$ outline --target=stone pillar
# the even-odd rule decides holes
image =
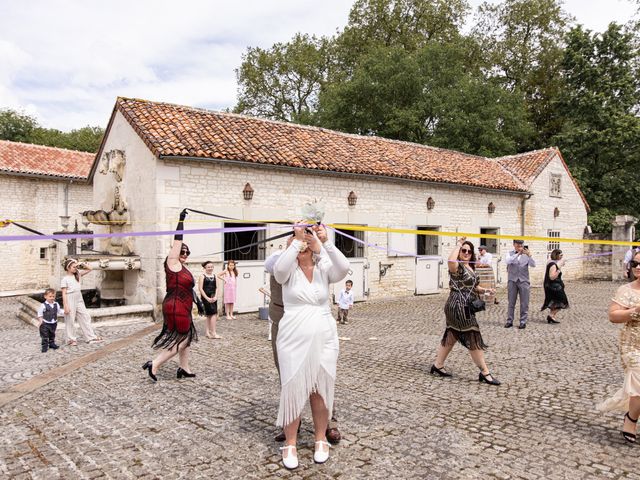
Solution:
[[[635,226],[638,222],[638,219],[632,216],[626,215],[618,215],[612,222],[613,226],[612,231],[612,240],[617,241],[633,241],[635,237]],[[624,274],[623,265],[625,253],[629,250],[629,246],[614,245],[612,249],[613,253],[612,258],[612,280],[626,280]]]

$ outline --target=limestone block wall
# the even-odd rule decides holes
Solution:
[[[67,180],[47,179],[26,176],[0,175],[0,203],[3,207],[3,219],[11,219],[43,233],[48,234],[61,230],[60,218],[65,212],[65,186],[68,186],[68,212],[72,229],[76,219],[82,229],[80,212],[90,208],[92,201],[92,186],[86,182],[71,182]],[[41,289],[49,287],[59,288],[61,274],[58,259],[66,254],[66,245],[49,240],[35,241],[5,242],[2,247],[4,258],[11,261],[4,261],[3,274],[0,278],[0,291]],[[0,235],[29,235],[29,233],[15,226],[9,226],[1,230]],[[95,288],[96,275],[92,273],[83,278],[83,288]],[[40,258],[42,253],[45,258]]]
[[[555,156],[530,186],[533,196],[525,203],[525,235],[532,236],[547,236],[550,230],[561,232],[559,237],[582,239],[587,222],[587,209],[566,170],[559,156]],[[563,279],[568,280],[583,277],[584,273],[583,260],[570,260],[583,256],[584,246],[579,243],[560,242],[559,248],[563,250],[564,258],[568,260],[563,270]],[[543,279],[548,256],[549,242],[531,242],[529,246],[539,266],[531,271],[532,284],[541,284]],[[550,175],[558,175],[561,179],[561,192],[559,197],[550,196]],[[559,215],[555,218],[554,211],[557,207]]]
[[[611,280],[612,264],[612,255],[606,254],[611,252],[611,245],[589,244],[584,244],[584,255],[603,254],[584,261],[584,278],[598,280]],[[602,240],[611,240],[610,235],[596,234],[586,234],[585,239]]]
[[[501,233],[511,233],[519,228],[518,207],[521,197],[505,193],[468,190],[436,185],[427,185],[415,182],[346,177],[251,167],[212,162],[161,160],[157,168],[157,189],[162,225],[173,227],[181,208],[190,207],[244,220],[297,219],[304,202],[314,198],[322,199],[326,209],[325,222],[372,226],[414,228],[419,225],[440,227],[444,231],[462,231],[480,233],[480,228],[489,227],[499,228]],[[368,285],[371,298],[414,294],[415,289],[415,258],[388,256],[387,252],[368,247],[364,251],[371,267],[368,271]],[[202,256],[222,249],[222,235],[213,235],[185,237],[192,251],[191,262],[193,273],[201,273],[199,262],[206,258],[221,262],[222,256]],[[207,217],[191,214],[187,228],[211,227],[223,225]],[[387,247],[387,233],[365,232],[365,242]],[[455,242],[455,237],[440,236],[440,253],[446,259]],[[255,191],[252,201],[244,201],[241,190],[248,181]],[[378,262],[394,264],[385,277],[379,279]],[[170,238],[159,238],[159,253],[168,251]],[[355,191],[358,197],[356,206],[348,207],[347,198],[350,191]],[[267,255],[284,244],[283,240],[267,246]],[[426,199],[431,196],[437,203],[432,211],[427,210]],[[490,215],[486,207],[491,200],[496,206],[496,212]],[[446,265],[442,265],[442,283],[447,284]],[[283,231],[273,226],[267,236]],[[472,239],[478,246],[478,239]],[[221,263],[215,269],[219,271]]]
[[[113,202],[115,187],[119,186],[129,209],[131,222],[121,228],[123,232],[140,232],[160,230],[164,227],[158,222],[159,201],[156,197],[156,161],[155,157],[121,114],[117,111],[104,147],[102,151],[124,150],[126,160],[122,182],[118,182],[113,172],[101,173],[97,170],[94,175],[93,209],[111,210]],[[134,253],[141,256],[141,269],[124,272],[124,291],[126,304],[148,303],[155,304],[165,296],[159,288],[160,281],[164,289],[164,274],[158,261],[158,236],[132,237]],[[110,227],[96,226],[96,231],[107,232]],[[101,250],[106,250],[106,241],[101,241]]]

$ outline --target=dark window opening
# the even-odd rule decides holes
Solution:
[[[424,256],[439,255],[439,236],[435,235],[416,235],[417,246],[416,250],[418,256]],[[439,231],[440,227],[424,226],[418,226],[416,230],[429,231]]]
[[[344,230],[337,230],[335,237],[335,246],[348,258],[359,258],[364,257],[364,242],[364,231]],[[355,238],[361,242],[359,242],[340,234],[337,232],[342,232]]]
[[[264,241],[265,237],[265,230],[260,230],[256,231],[234,232],[226,232],[224,235],[224,260],[265,260],[265,247],[264,243],[257,245],[252,245],[257,242]],[[224,223],[225,228],[254,227],[262,227],[262,224],[248,223]]]
[[[498,246],[498,239],[480,237],[480,245],[485,245],[487,248],[487,252],[493,254],[497,254]],[[498,235],[498,229],[492,228],[480,228],[480,235]]]
[[[39,258],[42,259],[46,259],[47,257],[47,249],[45,248],[40,248],[39,251]]]

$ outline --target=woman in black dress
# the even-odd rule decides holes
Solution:
[[[476,258],[473,244],[462,237],[450,255],[448,263],[450,279],[450,293],[444,308],[446,320],[446,329],[438,349],[435,361],[431,368],[430,373],[445,377],[453,376],[443,367],[446,359],[457,341],[468,349],[473,361],[480,370],[479,381],[492,385],[500,385],[499,381],[490,373],[484,358],[484,351],[487,347],[482,338],[474,313],[469,307],[470,302],[478,296],[487,293],[494,293],[492,289],[486,289],[479,286],[479,279],[475,272],[475,266]]]
[[[217,315],[217,289],[216,276],[214,273],[214,263],[211,261],[205,261],[202,265],[204,269],[204,273],[198,278],[198,288],[205,312],[206,318],[206,332],[205,337],[213,339],[223,339],[216,333]]]
[[[563,255],[562,251],[558,249],[554,249],[551,253],[551,259],[547,265],[543,285],[544,286],[545,298],[541,311],[549,308],[550,313],[547,317],[548,324],[560,324],[555,318],[559,310],[569,308],[569,303],[565,291],[565,287],[562,278],[561,268],[564,264]]]

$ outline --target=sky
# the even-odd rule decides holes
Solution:
[[[248,47],[268,48],[276,42],[286,42],[297,32],[329,36],[345,26],[353,0],[184,0],[180,3],[173,0],[0,0],[0,109],[11,108],[34,116],[42,126],[66,131],[88,125],[106,127],[117,96],[132,97],[218,110],[235,106],[237,89],[235,71]],[[624,23],[633,17],[638,6],[629,0],[564,0],[565,8],[578,22],[595,31],[603,31],[612,20]],[[482,0],[470,0],[474,9]]]

